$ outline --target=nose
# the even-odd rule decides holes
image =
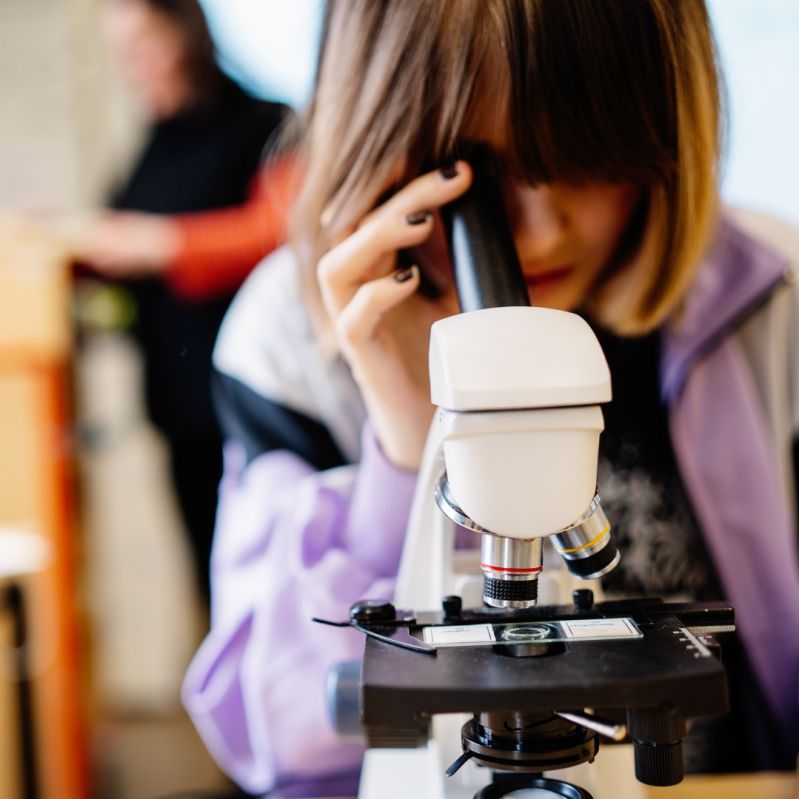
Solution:
[[[561,248],[566,236],[568,227],[568,218],[554,188],[548,185],[534,186],[515,186],[510,193],[509,203],[515,243],[522,263],[529,262],[548,262]]]

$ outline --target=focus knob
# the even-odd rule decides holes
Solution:
[[[634,745],[635,774],[638,780],[646,784],[656,786],[668,786],[677,784],[683,780],[684,769],[682,739],[686,733],[685,721],[669,705],[660,705],[655,707],[629,708],[627,712],[628,731]]]
[[[660,745],[637,741],[634,741],[634,752],[635,774],[637,779],[644,784],[655,786],[672,786],[681,782],[684,775],[684,767],[682,742]]]

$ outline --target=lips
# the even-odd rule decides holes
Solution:
[[[525,272],[524,276],[526,284],[530,288],[540,289],[555,283],[570,274],[572,271],[572,266],[565,266],[556,268],[539,271],[534,273],[530,272]]]

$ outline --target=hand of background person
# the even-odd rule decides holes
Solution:
[[[104,211],[92,215],[79,223],[71,226],[67,234],[68,244],[74,259],[80,261],[104,276],[116,278],[137,277],[165,272],[176,256],[179,245],[179,233],[176,225],[166,217],[140,212],[126,212]]]
[[[324,306],[331,320],[340,347],[361,390],[374,430],[387,457],[398,466],[414,470],[419,466],[433,410],[429,397],[428,350],[430,328],[434,321],[457,312],[458,306],[448,271],[441,222],[434,212],[466,191],[472,180],[471,168],[461,160],[453,168],[425,174],[409,183],[365,218],[352,233],[326,253],[318,263],[318,278]],[[417,247],[431,257],[437,255],[434,275],[444,292],[434,301],[419,294],[420,276],[418,265],[397,270],[397,250]]]

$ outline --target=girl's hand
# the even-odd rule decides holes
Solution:
[[[467,163],[460,161],[450,167],[418,177],[367,216],[354,232],[324,255],[318,264],[318,277],[322,298],[342,351],[361,390],[373,427],[387,457],[398,466],[415,470],[419,465],[433,410],[429,397],[428,350],[430,327],[434,321],[457,312],[458,307],[452,286],[436,300],[427,299],[417,292],[420,281],[419,266],[397,270],[397,251],[429,243],[440,223],[432,212],[464,193],[471,183],[472,173]],[[444,265],[438,264],[439,275],[444,275]]]

